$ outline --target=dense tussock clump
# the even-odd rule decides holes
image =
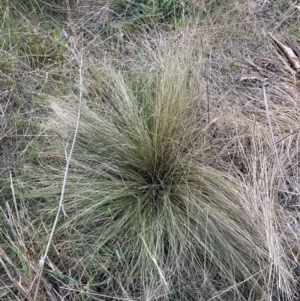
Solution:
[[[152,66],[151,72],[132,74],[106,66],[99,67],[98,71],[102,81],[99,85],[103,88],[95,101],[89,100],[83,105],[81,123],[70,167],[64,205],[68,218],[62,219],[56,233],[55,241],[56,251],[65,260],[55,260],[57,265],[69,266],[75,279],[79,278],[93,288],[91,294],[107,294],[111,297],[125,297],[138,300],[171,300],[175,296],[184,296],[188,300],[198,300],[218,297],[258,299],[263,292],[262,272],[266,263],[267,254],[262,237],[249,219],[248,212],[243,208],[249,199],[241,184],[227,173],[224,167],[217,168],[214,159],[222,144],[226,144],[225,138],[213,138],[215,124],[222,125],[223,120],[215,116],[209,123],[201,118],[203,113],[197,106],[201,89],[201,53],[191,40],[184,40],[176,50],[167,42],[145,47],[143,51],[148,51],[148,61],[139,61],[146,66]],[[26,166],[29,170],[35,169],[27,181],[40,189],[28,193],[31,197],[36,193],[46,199],[40,205],[44,216],[54,215],[56,206],[55,197],[60,195],[60,181],[64,163],[64,146],[69,133],[73,131],[76,123],[77,111],[74,97],[62,98],[51,98],[49,102],[52,112],[44,129],[51,134],[48,146],[39,152],[42,167]],[[50,227],[49,219],[43,217],[44,222]],[[37,171],[42,168],[43,176]]]

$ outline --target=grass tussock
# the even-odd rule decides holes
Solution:
[[[179,47],[175,49],[172,44],[160,41],[160,45],[145,46],[144,51],[151,60],[141,62],[140,73],[128,75],[125,71],[117,71],[109,66],[99,66],[103,88],[98,100],[93,102],[93,110],[84,103],[80,127],[70,167],[64,205],[68,218],[62,220],[56,233],[55,244],[59,257],[65,257],[63,261],[87,286],[92,286],[95,296],[109,290],[111,297],[125,297],[143,300],[171,300],[172,295],[185,295],[188,300],[207,300],[223,289],[226,296],[242,300],[242,296],[255,299],[263,294],[262,272],[267,259],[267,254],[260,236],[243,208],[249,198],[238,182],[221,168],[217,168],[213,161],[220,144],[224,144],[224,139],[212,139],[215,123],[223,123],[217,117],[208,122],[203,121],[204,112],[197,108],[197,96],[201,90],[202,54],[192,40],[183,37]],[[76,97],[58,98],[49,99],[52,114],[46,125],[46,132],[50,131],[49,146],[38,150],[42,166],[42,173],[32,166],[26,166],[27,183],[40,188],[35,192],[29,190],[29,197],[43,196],[39,205],[43,222],[50,227],[61,189],[59,185],[65,161],[64,150],[68,133],[73,132],[77,116]],[[144,73],[142,68],[152,66],[152,73]],[[60,260],[56,260],[56,265],[61,265]],[[95,260],[99,264],[95,270]]]

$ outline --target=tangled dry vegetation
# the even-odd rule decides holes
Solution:
[[[163,301],[192,300],[299,300],[300,253],[299,196],[300,90],[297,66],[297,50],[300,9],[294,3],[247,1],[241,3],[210,1],[184,1],[189,9],[188,13],[163,21],[162,17],[121,14],[117,16],[113,7],[118,1],[60,3],[32,0],[1,3],[0,122],[0,192],[0,300],[158,300]],[[295,62],[278,46],[278,41],[294,50]]]

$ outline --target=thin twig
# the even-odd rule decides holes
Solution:
[[[276,156],[277,157],[278,157],[277,148],[276,150],[275,143],[275,139],[271,122],[268,106],[267,96],[266,93],[265,84],[263,84],[263,95],[264,103],[266,111],[267,119],[268,119],[268,123],[270,131],[271,139],[272,143]]]
[[[76,60],[79,67],[79,101],[77,121],[75,131],[71,148],[69,155],[67,159],[66,165],[63,182],[60,200],[55,220],[53,224],[49,239],[46,248],[45,252],[39,262],[38,278],[35,292],[34,301],[36,301],[39,288],[44,267],[45,261],[47,257],[54,234],[59,218],[60,212],[62,211],[66,217],[67,216],[64,210],[63,205],[65,190],[68,174],[70,162],[73,152],[78,132],[79,128],[81,114],[81,110],[83,94],[83,60],[82,49],[79,53],[76,48],[76,44],[72,43],[74,48],[72,50]]]
[[[290,136],[298,132],[299,130],[300,132],[300,127],[296,127],[298,128],[291,130],[291,132],[277,141],[276,140],[276,144],[277,144]]]
[[[263,96],[265,108],[269,126],[271,138],[272,145],[275,153],[275,157],[278,168],[281,176],[282,184],[286,190],[287,192],[288,190],[287,186],[284,180],[284,176],[280,162],[278,153],[276,145],[275,138],[272,126],[269,110],[268,105],[267,97],[266,93],[265,84],[263,84]]]
[[[20,225],[20,218],[17,205],[15,194],[14,189],[12,177],[11,170],[10,172],[10,177],[11,187],[13,199],[14,204],[17,217],[19,223]]]
[[[210,122],[210,99],[209,92],[209,88],[208,84],[206,85],[207,89],[207,111],[208,125]]]

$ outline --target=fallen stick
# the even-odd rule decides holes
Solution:
[[[295,51],[291,48],[281,43],[277,38],[273,36],[273,34],[269,32],[269,35],[272,39],[278,48],[284,55],[289,62],[296,71],[298,75],[299,72],[300,74],[300,61],[298,56],[298,52],[300,56],[300,52],[295,45],[291,43],[290,45],[294,48],[295,48]]]

